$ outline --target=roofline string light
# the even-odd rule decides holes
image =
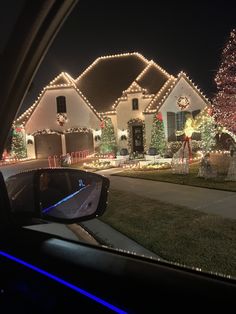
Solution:
[[[139,57],[139,58],[148,65],[145,68],[132,83],[128,89],[122,92],[122,96],[117,99],[112,106],[113,109],[115,109],[120,101],[124,101],[127,100],[127,93],[136,92],[143,92],[145,98],[150,98],[152,99],[144,111],[144,113],[154,113],[158,110],[179,80],[183,77],[191,84],[202,98],[210,104],[210,101],[185,73],[182,71],[178,74],[177,78],[169,74],[152,60],[150,62],[138,52],[134,52],[132,53],[128,53],[111,55],[99,57],[75,80],[66,72],[62,72],[45,87],[43,88],[34,104],[29,108],[14,121],[13,124],[20,123],[24,126],[40,101],[46,90],[62,88],[74,88],[76,91],[101,121],[103,114],[116,114],[115,110],[99,113],[84,95],[78,87],[77,82],[89,71],[101,60],[114,58],[121,57],[125,57],[134,55]],[[168,79],[156,95],[147,94],[147,90],[141,87],[137,82],[143,78],[147,72],[153,65],[164,74],[168,77]],[[168,85],[172,80],[173,83],[162,98],[155,109],[150,109],[153,105],[158,99],[163,91]],[[61,84],[55,84],[61,78],[67,83]],[[135,84],[136,88],[133,88]]]
[[[169,85],[171,81],[175,82],[177,79],[172,76],[170,76],[170,77],[164,84],[155,96],[151,101],[145,110],[145,112],[152,113],[152,112],[156,112],[156,110],[152,110],[150,109],[151,107],[155,102],[158,98],[168,85],[168,83]],[[167,92],[170,90],[171,90],[172,86],[174,86],[174,84],[172,84],[170,88],[169,88]],[[165,96],[167,94],[166,92]]]
[[[162,98],[155,109],[151,110],[145,110],[145,113],[153,113],[160,109],[161,106],[169,95],[173,89],[175,87],[182,77],[186,79],[189,83],[197,92],[201,98],[210,105],[211,104],[210,101],[202,92],[198,87],[198,86],[194,84],[192,80],[187,76],[185,72],[181,71],[178,75],[177,78],[175,78],[173,83]],[[149,109],[151,107],[151,103],[152,105],[156,99],[158,99],[157,95],[162,91],[160,90],[157,94],[155,98],[150,102],[150,106]],[[168,81],[164,84],[165,85]],[[174,78],[173,76],[172,79]],[[164,90],[164,85],[163,88]],[[169,80],[170,82],[170,79]]]
[[[162,68],[153,61],[154,60],[149,61],[140,54],[139,53],[135,53],[133,54],[138,54],[140,57],[145,59],[148,63],[146,67],[144,69],[137,77],[132,83],[128,89],[123,91],[122,94],[122,96],[117,99],[112,106],[113,109],[115,109],[120,101],[124,101],[127,100],[127,97],[124,97],[125,94],[135,92],[139,92],[142,90],[131,90],[133,84],[137,84],[140,89],[142,89],[143,93],[147,93],[147,89],[142,88],[137,82],[143,78],[143,77],[152,66],[154,66],[166,76],[168,77],[166,78],[171,78],[172,76]],[[146,95],[145,99],[146,98],[152,98],[154,97],[153,93],[152,95]],[[116,57],[121,55],[114,55]],[[106,57],[101,57],[104,58]]]
[[[136,79],[136,81],[138,81],[142,79],[150,68],[153,66],[154,66],[166,76],[167,76],[168,79],[171,75],[158,65],[152,60],[150,60],[146,68],[140,73]]]
[[[66,72],[62,72],[53,80],[45,87],[43,89],[38,96],[37,99],[31,107],[29,108],[14,121],[14,125],[15,123],[19,123],[21,122],[24,126],[27,121],[42,98],[42,97],[47,90],[49,90],[61,88],[74,88],[90,108],[97,116],[101,121],[101,119],[100,114],[99,114],[89,101],[78,88],[75,83],[75,82],[71,76],[67,73]],[[60,79],[61,78],[65,79],[68,83],[66,84],[56,84],[54,83]]]
[[[149,61],[143,56],[139,53],[138,52],[134,52],[132,53],[128,53],[116,54],[112,55],[102,56],[96,59],[76,80],[75,79],[76,83],[86,75],[93,67],[97,65],[97,63],[101,60],[114,58],[121,57],[125,57],[134,55],[140,58],[143,62],[148,63]]]

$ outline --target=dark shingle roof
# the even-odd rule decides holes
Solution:
[[[76,81],[77,86],[89,101],[96,109],[99,112],[104,112],[112,110],[112,106],[118,97],[121,97],[123,91],[127,89],[136,78],[144,69],[149,64],[147,60],[137,53],[129,54],[98,58]]]
[[[156,94],[161,88],[168,79],[169,77],[168,73],[167,73],[158,67],[155,63],[151,62],[144,74],[140,76],[141,77],[137,79],[138,84],[147,90],[149,94]]]
[[[138,84],[143,88],[147,89],[147,92],[154,95],[164,84],[169,78],[169,74],[162,69],[152,61],[150,62],[138,53],[130,53],[132,54],[117,55],[98,58],[76,81],[77,86],[98,112],[106,112],[112,110],[112,106],[118,98],[122,96],[122,92],[125,90],[137,79]]]

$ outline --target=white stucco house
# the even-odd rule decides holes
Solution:
[[[110,117],[114,126],[118,148],[126,148],[130,151],[141,151],[150,148],[152,121],[157,112],[161,112],[164,124],[166,139],[171,142],[176,140],[175,131],[183,127],[186,112],[190,112],[195,115],[206,106],[210,105],[209,101],[184,72],[180,72],[176,77],[168,73],[152,60],[148,60],[137,52],[100,57],[96,60],[77,78],[73,78],[68,74],[64,72],[60,74],[44,88],[33,105],[16,120],[15,124],[22,126],[26,135],[28,157],[44,158],[50,155],[58,155],[87,149],[92,153],[99,144],[99,136],[101,132],[101,124],[104,116]]]

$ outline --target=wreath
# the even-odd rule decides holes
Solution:
[[[185,96],[180,96],[177,101],[177,104],[181,110],[183,110],[187,108],[188,106],[189,108],[190,103],[189,99]]]
[[[57,121],[60,126],[63,126],[67,121],[67,114],[65,113],[58,113],[57,116]]]

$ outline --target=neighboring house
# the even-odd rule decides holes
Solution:
[[[170,75],[153,61],[148,60],[138,53],[123,54],[101,57],[97,59],[76,79],[63,72],[45,87],[33,105],[14,122],[25,129],[28,157],[43,158],[54,154],[58,155],[88,149],[91,153],[99,144],[99,137],[101,133],[101,126],[104,116],[110,117],[114,126],[118,148],[128,148],[129,152],[138,151],[142,152],[150,147],[152,122],[158,111],[162,113],[166,137],[168,141],[176,140],[175,131],[183,128],[186,112],[191,112],[194,116],[205,107],[209,105],[209,101],[183,72],[179,73],[177,77]]]

